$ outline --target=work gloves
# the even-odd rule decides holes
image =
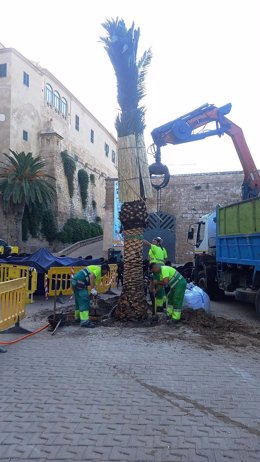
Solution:
[[[96,296],[97,296],[97,290],[95,288],[91,289],[91,293],[90,291],[91,295]]]

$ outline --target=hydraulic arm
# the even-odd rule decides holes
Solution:
[[[156,147],[156,151],[160,154],[160,148],[168,144],[179,144],[203,139],[212,136],[221,136],[225,134],[229,135],[232,140],[244,171],[244,179],[242,187],[242,200],[260,195],[260,176],[246,142],[242,129],[224,116],[230,112],[232,106],[230,103],[218,108],[213,105],[206,104],[191,112],[179,118],[153,130],[152,133],[153,140]],[[215,128],[205,129],[210,122],[215,122]],[[197,131],[201,126],[203,130]]]

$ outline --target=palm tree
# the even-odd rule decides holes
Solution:
[[[53,178],[45,173],[44,169],[46,162],[38,156],[33,157],[32,153],[18,152],[10,150],[10,154],[4,154],[7,162],[0,162],[0,192],[2,196],[4,207],[6,211],[13,210],[15,215],[16,223],[16,234],[17,246],[22,247],[22,222],[25,206],[31,207],[32,205],[43,204],[47,206],[52,202],[55,196],[55,189],[47,180]]]
[[[123,19],[106,20],[103,26],[106,32],[106,36],[101,38],[102,42],[114,68],[117,80],[117,94],[120,111],[116,120],[116,127],[118,135],[118,161],[119,195],[122,205],[120,219],[123,227],[125,244],[124,249],[124,281],[122,293],[117,307],[116,316],[121,319],[145,319],[148,313],[146,300],[144,295],[143,280],[143,231],[147,224],[147,215],[145,199],[152,196],[151,186],[143,134],[145,126],[145,107],[140,104],[145,95],[145,77],[152,57],[150,49],[144,52],[140,60],[136,59],[140,34],[140,29],[135,29],[134,22],[128,30]]]

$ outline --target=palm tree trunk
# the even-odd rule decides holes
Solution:
[[[120,214],[121,222],[124,228],[124,279],[122,292],[115,315],[119,320],[139,320],[146,319],[148,315],[148,306],[144,292],[143,265],[143,233],[147,220],[147,216],[146,207],[144,201],[135,201],[123,204]]]
[[[116,313],[116,317],[122,320],[139,320],[147,318],[148,314],[148,304],[144,292],[143,261],[143,233],[146,226],[148,217],[144,197],[151,197],[151,186],[143,134],[131,135],[118,138],[118,153],[119,193],[120,199],[124,202],[121,210],[120,217],[124,232],[124,271],[123,288]]]
[[[20,251],[21,249],[23,244],[22,237],[22,223],[24,212],[25,207],[25,203],[23,203],[18,205],[17,205],[15,209],[15,213],[16,229],[16,243],[19,248]]]

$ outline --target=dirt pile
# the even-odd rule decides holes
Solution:
[[[213,315],[208,314],[202,309],[197,310],[187,309],[183,311],[182,318],[182,324],[187,325],[196,331],[201,332],[208,330],[217,330],[218,333],[223,332],[237,332],[245,329],[247,327],[241,322],[228,319],[221,317],[216,317]]]
[[[92,305],[90,311],[90,315],[94,315],[102,317],[104,316],[108,316],[111,311],[117,304],[119,296],[113,296],[115,297],[110,297],[106,299],[101,298],[97,300],[97,305],[96,307]]]
[[[223,333],[236,333],[248,335],[253,336],[260,339],[260,328],[250,326],[241,321],[233,320],[222,317],[217,317],[213,315],[208,314],[203,310],[194,310],[188,309],[183,311],[182,318],[182,324],[187,325],[192,328],[192,329],[201,333],[205,331],[213,331],[218,334]]]
[[[242,347],[253,346],[260,347],[260,331],[259,327],[253,327],[241,321],[233,320],[206,314],[203,310],[192,310],[188,309],[183,311],[182,318],[182,326],[183,326],[181,335],[184,339],[187,334],[187,328],[200,335],[199,339],[194,337],[194,341],[199,342],[200,341],[215,345],[221,345],[225,347],[230,347],[230,348],[238,346]]]

